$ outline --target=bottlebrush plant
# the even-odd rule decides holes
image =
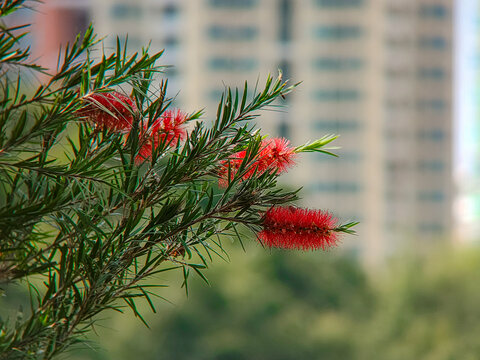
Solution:
[[[222,238],[233,237],[243,241],[237,226],[248,228],[264,246],[308,250],[329,247],[336,244],[340,232],[351,233],[354,223],[340,225],[329,213],[286,206],[298,193],[275,188],[278,176],[289,169],[302,152],[329,152],[323,148],[335,138],[331,136],[294,148],[284,139],[273,139],[261,136],[252,122],[262,110],[294,88],[269,76],[262,91],[227,89],[220,100],[216,117],[212,122],[201,118],[201,112],[187,113],[181,109],[173,109],[167,94],[167,81],[158,81],[164,67],[156,64],[162,53],[149,54],[148,50],[129,56],[118,40],[116,53],[102,55],[99,61],[93,61],[91,50],[100,48],[92,27],[61,53],[58,70],[53,74],[29,61],[29,51],[19,44],[26,26],[7,27],[3,22],[0,38],[0,72],[2,91],[0,118],[0,285],[3,297],[9,298],[12,284],[24,284],[30,295],[30,307],[17,319],[1,318],[0,323],[0,357],[4,359],[51,359],[82,339],[103,311],[120,310],[126,305],[143,321],[135,300],[144,299],[151,305],[157,283],[151,277],[161,272],[179,270],[183,275],[186,288],[190,272],[200,275],[214,256],[223,253]],[[7,0],[0,5],[0,17],[5,17],[23,6],[23,0]],[[35,88],[28,87],[32,73],[41,73],[47,81]]]

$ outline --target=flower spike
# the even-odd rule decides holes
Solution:
[[[151,157],[154,150],[162,143],[166,143],[171,146],[175,146],[179,140],[182,140],[186,137],[187,133],[183,125],[188,119],[186,114],[178,109],[176,110],[166,110],[160,117],[156,119],[150,127],[145,126],[141,135],[143,143],[136,158],[136,162],[140,163]]]
[[[86,95],[83,99],[86,104],[77,114],[103,129],[108,129],[120,132],[127,132],[131,129],[134,119],[134,115],[137,111],[136,105],[132,99],[120,93],[114,91],[107,93],[95,93]]]
[[[281,173],[286,171],[295,164],[295,150],[289,146],[289,140],[282,138],[274,138],[262,141],[257,159],[250,167],[242,179],[245,180],[252,176],[254,173],[261,174],[265,172],[276,172]],[[244,150],[234,154],[227,160],[222,162],[223,167],[220,173],[219,187],[228,187],[228,174],[230,174],[230,181],[238,170],[246,155],[246,151]]]
[[[338,238],[338,231],[336,226],[337,220],[328,212],[317,210],[304,209],[291,206],[289,207],[273,207],[266,212],[263,219],[263,229],[258,235],[259,238],[266,246],[271,247],[289,249],[312,250],[321,249],[325,250],[337,244]]]

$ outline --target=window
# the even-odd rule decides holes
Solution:
[[[445,50],[447,47],[447,41],[444,37],[438,36],[432,36],[430,37],[421,37],[419,40],[419,47],[427,49],[438,50]]]
[[[425,67],[427,68],[422,68],[418,69],[418,77],[422,79],[435,80],[442,80],[446,77],[446,73],[444,69],[440,67],[435,67],[431,68],[429,67]]]
[[[361,126],[360,121],[356,120],[342,119],[318,119],[313,122],[313,128],[321,132],[342,132],[340,133],[351,131],[358,131]]]
[[[168,19],[176,19],[180,14],[181,10],[181,6],[172,1],[165,3],[165,1],[158,1],[156,2],[152,2],[151,6],[147,8],[148,15],[158,20],[160,17]]]
[[[281,0],[277,3],[279,4],[279,37],[280,41],[287,42],[291,40],[292,36],[292,26],[293,8],[293,4],[291,0]]]
[[[178,15],[179,13],[179,9],[177,5],[173,4],[168,4],[164,7],[163,12],[166,17],[174,17]]]
[[[214,70],[223,71],[249,71],[254,70],[257,66],[257,60],[253,58],[239,58],[219,57],[215,57],[209,60],[209,65],[210,69]]]
[[[418,169],[421,171],[437,172],[441,172],[445,170],[445,163],[441,160],[423,160],[418,162]]]
[[[362,59],[358,58],[347,58],[325,57],[321,57],[314,60],[314,66],[317,70],[324,71],[340,71],[357,70],[363,67],[364,63]]]
[[[315,0],[315,2],[318,7],[331,8],[338,8],[355,7],[359,7],[363,5],[364,4],[364,0]]]
[[[442,129],[431,129],[429,130],[424,130],[420,131],[418,135],[421,141],[422,140],[428,140],[436,142],[440,142],[446,139],[445,131]]]
[[[425,100],[420,100],[417,102],[417,106],[419,110],[429,110],[442,111],[446,109],[447,107],[447,103],[442,99],[423,99]]]
[[[442,224],[434,222],[429,223],[423,222],[418,224],[418,229],[420,232],[427,233],[441,234],[445,231],[445,227]]]
[[[319,101],[326,101],[324,102],[333,101],[341,102],[346,101],[355,101],[360,99],[360,91],[353,89],[319,89],[314,92],[314,98]]]
[[[237,41],[246,40],[251,40],[258,36],[258,28],[251,26],[239,26],[235,27],[229,26],[213,25],[208,28],[208,34],[212,39],[219,40]]]
[[[319,26],[315,28],[314,33],[315,37],[320,39],[337,41],[338,40],[357,39],[363,35],[363,30],[361,27],[357,26],[337,25],[332,26]]]
[[[445,194],[440,190],[425,190],[427,191],[422,191],[417,194],[417,197],[418,201],[425,202],[432,202],[436,203],[443,202],[445,199]]]
[[[325,192],[329,193],[333,192],[338,193],[355,193],[359,191],[361,187],[358,183],[354,182],[342,182],[338,181],[340,182],[321,182],[316,184],[315,186],[315,190],[319,192]]]
[[[286,122],[282,121],[279,125],[278,127],[278,131],[279,137],[288,138],[290,137],[290,127]]]
[[[169,48],[173,47],[178,46],[179,42],[179,39],[175,36],[167,36],[166,38],[165,36],[164,43],[165,47]]]
[[[257,0],[210,0],[210,5],[213,7],[235,8],[249,8],[254,6],[257,4]]]
[[[117,19],[121,20],[129,18],[139,18],[141,15],[141,10],[140,6],[132,4],[128,4],[124,3],[126,4],[116,4],[112,6],[111,11],[111,16]]]
[[[433,4],[429,5],[421,5],[419,9],[419,15],[424,18],[443,19],[447,18],[449,12],[446,6],[441,4]]]

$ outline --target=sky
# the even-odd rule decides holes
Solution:
[[[478,4],[478,0],[463,0],[455,2],[457,8],[455,23],[456,28],[455,39],[456,48],[454,53],[455,59],[455,100],[456,104],[455,109],[456,128],[455,145],[455,159],[457,174],[466,175],[471,175],[473,161],[474,159],[473,154],[476,138],[476,130],[477,125],[475,119],[477,114],[477,110],[475,102],[477,95],[475,89],[478,75],[476,69],[478,62],[478,31],[479,19],[478,12],[479,8]]]
[[[478,119],[478,111],[480,107],[478,103],[480,82],[478,69],[480,50],[479,42],[480,22],[479,12],[480,8],[478,0],[463,0],[454,2],[456,6],[455,33],[455,46],[454,57],[455,69],[454,98],[455,104],[454,111],[454,173],[458,194],[454,209],[458,228],[465,228],[467,233],[463,236],[474,238],[480,229],[477,224],[480,219],[480,186],[478,166],[480,161],[476,159],[480,147],[478,143],[480,131],[480,123]]]

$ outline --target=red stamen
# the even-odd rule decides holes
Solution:
[[[255,172],[259,175],[267,171],[271,173],[276,172],[280,173],[284,172],[295,164],[294,160],[295,156],[294,148],[289,147],[289,141],[283,138],[274,138],[262,141],[259,153],[256,161],[251,166],[242,179],[245,180],[252,176]],[[222,162],[223,167],[219,181],[219,186],[224,187],[228,186],[228,169],[230,166],[230,171],[231,179],[236,174],[246,154],[246,151],[241,151],[234,154],[227,160]]]
[[[167,110],[165,113],[154,121],[150,128],[145,128],[141,137],[143,139],[143,143],[140,148],[136,160],[137,163],[141,163],[152,156],[152,152],[162,143],[167,143],[171,146],[176,146],[177,142],[184,139],[186,137],[187,133],[183,126],[187,119],[187,115],[180,110]]]
[[[258,235],[264,244],[269,247],[289,249],[312,250],[321,249],[325,250],[330,247],[335,246],[338,240],[338,235],[335,230],[337,219],[333,217],[330,213],[319,210],[314,210],[291,207],[273,207],[265,213],[263,224],[263,229]]]
[[[108,93],[96,93],[87,95],[82,99],[87,103],[78,113],[79,116],[84,117],[89,121],[95,124],[101,128],[106,128],[114,131],[127,132],[131,129],[134,119],[134,115],[137,110],[135,103],[131,98],[117,92],[112,92]]]

